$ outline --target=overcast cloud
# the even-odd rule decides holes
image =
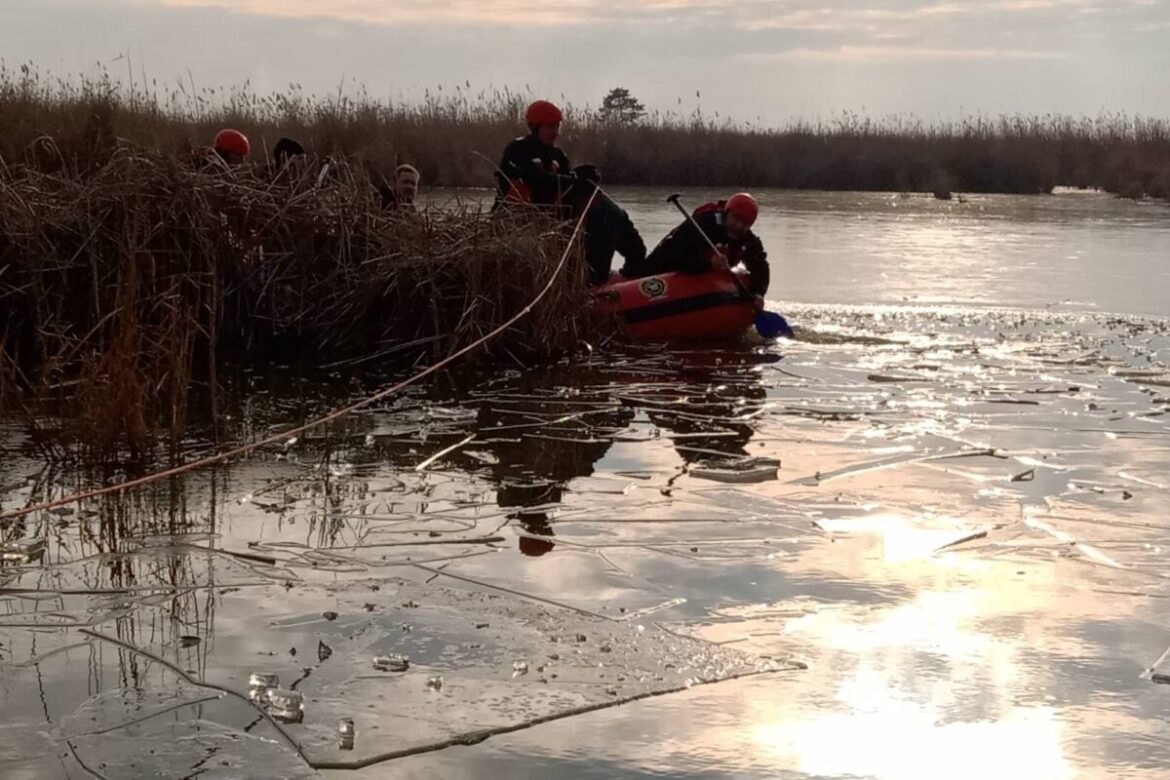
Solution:
[[[648,0],[642,2],[607,0],[27,0],[0,0],[0,53],[9,64],[31,60],[53,72],[90,72],[124,53],[161,83],[191,76],[202,85],[237,84],[249,79],[259,90],[283,89],[291,81],[317,92],[334,91],[343,80],[362,82],[377,96],[416,98],[427,88],[470,81],[474,87],[504,86],[578,103],[597,102],[609,87],[624,84],[653,108],[690,111],[699,103],[705,113],[770,123],[846,110],[951,117],[967,111],[1170,114],[1170,0],[852,0],[830,4],[801,0]],[[124,61],[107,66],[117,73]]]

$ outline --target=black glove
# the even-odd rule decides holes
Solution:
[[[752,232],[745,240],[742,251],[742,256],[745,258],[754,259],[762,261],[767,259],[767,254],[759,237]]]

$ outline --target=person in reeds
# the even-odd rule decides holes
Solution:
[[[703,204],[693,211],[693,220],[685,220],[668,234],[642,262],[627,262],[621,272],[624,277],[637,278],[675,271],[696,274],[733,268],[742,263],[749,274],[747,287],[761,306],[770,282],[770,269],[762,242],[751,229],[758,216],[759,208],[755,198],[746,193],[738,193],[727,199]],[[707,238],[721,251],[713,254]]]
[[[560,207],[563,195],[573,183],[568,156],[556,144],[563,119],[562,111],[550,101],[538,100],[530,105],[525,113],[529,134],[515,139],[506,146],[496,177],[498,188],[496,207],[502,204],[525,204]]]
[[[243,165],[250,151],[250,145],[246,136],[238,130],[224,128],[217,133],[212,146],[201,146],[189,150],[185,157],[186,163],[196,170],[209,173],[234,169]]]
[[[592,285],[604,284],[609,278],[615,253],[621,254],[627,265],[645,263],[646,248],[642,238],[626,211],[609,198],[599,187],[601,176],[596,166],[583,164],[573,170],[575,182],[566,193],[565,200],[572,210],[573,218],[579,218],[584,213],[584,241],[588,270],[588,281]]]
[[[296,171],[306,156],[306,151],[302,144],[290,138],[282,137],[273,148],[272,155],[273,161],[270,169],[274,177],[287,170]]]
[[[240,131],[230,128],[226,128],[218,132],[214,142],[214,151],[224,162],[230,168],[235,168],[244,164],[250,152],[250,145],[246,136]]]
[[[404,210],[413,211],[417,209],[415,201],[419,190],[421,178],[419,171],[413,165],[403,164],[397,167],[394,174],[393,182],[389,185],[384,183],[378,188],[383,208],[387,210]]]

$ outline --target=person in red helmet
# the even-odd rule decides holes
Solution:
[[[245,162],[250,151],[250,144],[245,135],[238,130],[227,128],[217,132],[214,143],[214,150],[229,167],[237,167]]]
[[[563,119],[562,111],[551,102],[540,100],[531,104],[526,111],[526,121],[530,131],[528,135],[519,137],[508,144],[496,175],[498,189],[497,206],[502,203],[524,203],[542,206],[560,206],[562,195],[573,182],[569,159],[556,145]]]
[[[688,219],[670,232],[641,263],[626,263],[621,272],[624,277],[637,278],[674,271],[701,273],[732,268],[742,263],[749,273],[748,290],[757,297],[757,303],[761,304],[770,283],[770,269],[762,242],[751,229],[759,214],[758,202],[749,194],[740,192],[727,199],[703,204],[693,212],[694,224]],[[695,225],[721,250],[718,254],[712,253],[710,246]]]

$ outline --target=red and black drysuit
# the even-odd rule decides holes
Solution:
[[[525,203],[544,206],[560,206],[563,193],[574,183],[568,158],[559,148],[542,143],[534,130],[531,134],[517,138],[508,144],[496,175],[498,190],[496,206],[504,202]]]
[[[712,250],[702,235],[688,219],[671,231],[640,264],[627,262],[621,272],[624,277],[637,278],[676,271],[697,274],[712,270]],[[746,286],[753,295],[764,296],[770,284],[770,270],[766,252],[759,238],[750,230],[742,237],[734,241],[728,236],[724,223],[725,202],[719,201],[702,205],[693,212],[694,220],[710,240],[727,254],[730,266],[734,267],[742,262],[750,275]]]

